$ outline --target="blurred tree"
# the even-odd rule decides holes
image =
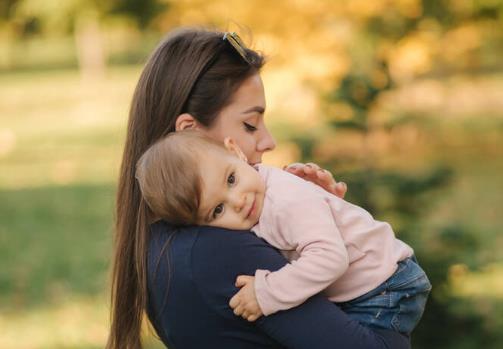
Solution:
[[[4,22],[10,18],[10,14],[15,4],[21,0],[5,0],[1,2],[0,3],[0,22]]]
[[[448,184],[453,175],[452,170],[442,166],[434,167],[420,175],[408,175],[386,169],[379,165],[381,156],[375,135],[390,135],[406,124],[420,128],[417,119],[409,115],[393,118],[384,118],[374,111],[379,108],[379,98],[395,86],[397,81],[403,83],[422,75],[445,69],[452,72],[452,67],[443,65],[446,60],[432,61],[443,55],[441,51],[424,53],[423,58],[417,51],[421,51],[421,31],[434,23],[437,38],[472,22],[499,19],[503,11],[502,3],[497,1],[404,1],[417,9],[411,10],[397,6],[369,16],[363,21],[358,40],[354,40],[349,50],[352,66],[326,97],[327,111],[333,105],[337,105],[336,111],[346,110],[342,117],[329,112],[327,124],[336,138],[349,134],[353,135],[351,142],[361,142],[360,150],[341,158],[336,156],[326,161],[323,165],[334,170],[342,168],[354,169],[343,173],[337,172],[340,179],[348,183],[350,190],[348,194],[349,199],[361,205],[378,217],[392,217],[392,222],[399,237],[412,245],[434,286],[423,321],[413,335],[413,348],[500,348],[503,341],[497,330],[488,326],[474,304],[458,298],[450,292],[448,283],[451,267],[457,263],[467,264],[475,269],[481,266],[476,256],[480,251],[480,237],[465,228],[454,225],[448,225],[437,233],[425,232],[423,219],[433,206],[433,192]],[[312,160],[320,139],[314,134],[301,136],[304,160]],[[459,341],[461,337],[470,339],[463,343]],[[411,44],[403,53],[399,49]],[[410,59],[407,65],[402,64],[404,59]],[[415,55],[408,55],[405,51],[413,51]]]
[[[79,66],[84,77],[99,75],[103,73],[106,61],[106,51],[101,26],[104,21],[114,16],[123,16],[131,18],[139,28],[144,28],[161,12],[168,8],[167,3],[159,0],[134,1],[128,0],[69,0],[65,1],[53,0],[45,0],[42,7],[39,0],[9,0],[0,6],[0,21],[3,21],[12,28],[12,32],[16,38],[25,38],[29,36],[62,36],[73,34],[75,42]]]
[[[148,26],[154,18],[155,18],[161,13],[169,9],[169,3],[161,0],[145,0],[141,1],[131,0],[111,0],[111,6],[108,12],[110,14],[117,14],[126,15],[134,19],[137,24],[140,28],[144,28]]]

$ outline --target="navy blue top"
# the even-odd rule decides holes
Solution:
[[[338,307],[320,295],[314,296],[296,308],[261,317],[255,322],[251,323],[235,315],[227,303],[238,290],[234,285],[236,277],[241,274],[254,275],[256,269],[277,270],[287,263],[286,259],[274,248],[250,232],[208,227],[189,227],[176,230],[161,220],[151,226],[148,255],[148,284],[149,298],[148,315],[163,343],[171,349],[230,348],[300,348],[361,349],[384,348],[402,349],[411,348],[409,339],[393,331],[369,329],[348,318]]]

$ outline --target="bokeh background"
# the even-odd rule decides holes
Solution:
[[[0,0],[0,348],[102,348],[107,338],[109,285],[115,189],[130,100],[143,63],[166,31],[181,25],[198,25],[238,31],[248,44],[266,53],[269,61],[263,72],[268,102],[267,122],[279,144],[276,150],[265,157],[265,162],[279,166],[296,161],[313,161],[332,171],[336,178],[349,184],[347,199],[368,208],[378,219],[391,221],[399,237],[412,245],[434,286],[424,317],[413,337],[413,348],[503,348],[503,214],[503,2],[498,0],[294,0],[290,1],[150,0]],[[147,348],[160,348],[159,342],[146,331]]]

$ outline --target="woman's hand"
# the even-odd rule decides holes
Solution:
[[[313,163],[308,163],[304,164],[300,163],[294,163],[284,167],[283,169],[295,175],[313,183],[321,187],[327,191],[343,199],[347,190],[347,185],[343,182],[336,182],[330,172],[326,170],[321,168],[317,165]]]

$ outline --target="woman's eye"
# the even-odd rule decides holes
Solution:
[[[258,129],[254,126],[248,123],[244,122],[243,123],[245,127],[245,130],[249,132],[253,132],[257,130]]]
[[[235,175],[236,174],[232,173],[228,176],[227,183],[231,185],[235,183],[236,179],[235,180]]]
[[[218,204],[220,205],[217,205],[213,212],[213,219],[217,218],[217,217],[223,213],[224,208],[223,204]]]

